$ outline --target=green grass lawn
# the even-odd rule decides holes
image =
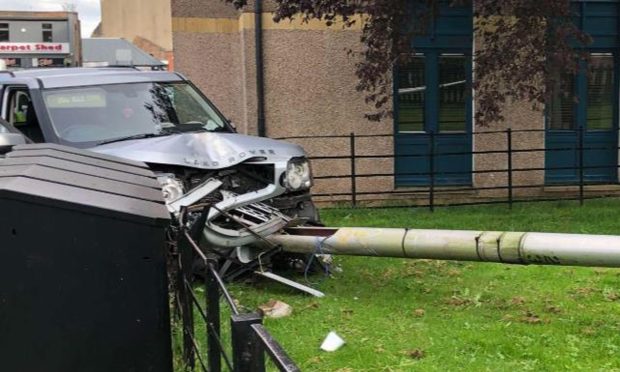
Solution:
[[[245,306],[252,308],[273,298],[294,306],[292,317],[264,321],[267,327],[304,371],[335,371],[534,370],[620,370],[620,270],[612,269],[547,267],[379,258],[339,257],[335,261],[343,270],[315,286],[326,293],[326,297],[319,299],[307,296],[274,283],[265,282],[255,285],[234,284],[230,286],[231,293]],[[463,207],[438,209],[434,214],[422,209],[344,209],[322,210],[322,216],[327,226],[360,226],[506,230],[620,234],[620,200],[590,200],[581,208],[574,202],[528,204],[515,206],[511,212],[506,206]],[[348,343],[341,349],[330,354],[319,350],[321,341],[330,330],[336,331]]]

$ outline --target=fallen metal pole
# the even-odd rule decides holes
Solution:
[[[284,251],[302,253],[321,253],[339,255],[349,255],[468,261],[496,262],[501,263],[576,266],[620,267],[620,236],[550,233],[490,231],[436,230],[389,228],[323,228],[301,227],[289,229],[285,234],[271,236],[267,239],[281,246]]]

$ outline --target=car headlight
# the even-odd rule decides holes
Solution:
[[[303,189],[309,189],[312,185],[312,178],[310,166],[309,161],[305,158],[293,158],[288,162],[286,174],[284,178],[284,184],[286,188],[292,191],[295,191]]]
[[[175,177],[174,175],[170,174],[163,175],[159,175],[158,180],[162,188],[164,199],[167,203],[169,203],[181,197],[184,193],[184,188],[182,182]]]

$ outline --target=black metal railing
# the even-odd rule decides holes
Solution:
[[[182,332],[182,362],[185,369],[194,371],[197,366],[203,371],[220,372],[223,366],[230,371],[265,371],[265,353],[280,371],[292,372],[300,370],[285,351],[262,324],[262,317],[257,313],[242,313],[230,294],[218,272],[218,261],[207,256],[197,244],[196,234],[188,230],[180,230],[177,235],[175,267],[176,276],[175,283],[175,313],[180,320]],[[220,303],[221,297],[229,308],[230,314],[230,329],[227,335],[230,339],[230,346],[224,340],[221,321],[222,313]],[[197,338],[197,319],[202,325],[205,334],[201,343]],[[196,293],[197,288],[203,288],[204,299]],[[197,269],[196,264],[203,265]],[[201,280],[194,280],[197,276]]]
[[[377,153],[376,146],[360,146],[360,140],[395,139],[394,134],[360,134],[282,137],[277,139],[293,141],[309,149],[310,157],[316,175],[313,196],[319,202],[343,202],[355,207],[364,201],[399,201],[398,205],[383,203],[365,204],[366,207],[404,207],[423,206],[433,210],[438,206],[471,205],[505,203],[511,208],[516,203],[538,201],[577,200],[583,205],[584,200],[612,196],[620,196],[620,190],[588,190],[589,185],[618,185],[616,173],[619,167],[616,155],[620,149],[615,140],[615,145],[586,145],[585,140],[590,132],[581,127],[573,131],[564,131],[575,136],[575,144],[550,147],[524,144],[523,139],[515,136],[535,136],[538,142],[544,143],[544,136],[551,132],[543,129],[512,129],[476,132],[470,134],[477,141],[484,141],[483,136],[496,135],[495,141],[500,141],[501,145],[489,149],[488,145],[477,146],[485,149],[462,151],[437,151],[437,137],[455,135],[451,133],[427,133],[417,135],[426,137],[428,142],[427,151],[416,149],[415,153]],[[501,155],[505,156],[505,161],[492,160],[493,167],[462,171],[437,169],[438,161],[445,157],[464,156],[476,157],[478,162]],[[424,166],[429,171],[395,172],[383,171],[384,165],[368,165],[368,161],[391,159],[394,163],[399,159],[417,159],[424,158],[428,163]],[[526,154],[537,154],[544,163],[545,156],[555,152],[563,152],[577,156],[573,164],[553,166],[533,166],[526,161],[515,159]],[[575,171],[575,180],[569,183],[523,182],[521,175],[528,172],[549,172],[553,171]],[[366,181],[381,178],[393,179],[404,176],[421,176],[428,180],[425,185],[371,189]],[[615,163],[586,164],[585,155],[590,151],[604,151],[614,151]],[[440,176],[456,176],[465,174],[479,177],[470,184],[444,185],[437,181]],[[601,182],[587,179],[587,171],[613,169],[614,175],[613,180]],[[347,161],[348,172],[330,171],[339,168],[327,162]],[[563,189],[561,195],[546,188],[554,186],[575,186],[574,190]],[[492,175],[505,174],[505,182],[501,183],[496,180],[482,179],[486,175]],[[338,180],[347,181],[334,186],[322,186],[321,181]],[[327,141],[335,141],[331,151],[325,152]],[[366,161],[364,172],[359,172],[360,161]],[[618,137],[618,130],[610,130],[608,135]],[[312,151],[313,146],[320,142],[320,151]],[[468,196],[458,196],[465,192],[475,193]],[[414,201],[406,204],[407,197]],[[398,197],[389,199],[386,195]]]

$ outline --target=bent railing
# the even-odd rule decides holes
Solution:
[[[182,362],[187,369],[195,370],[197,366],[203,371],[220,372],[223,366],[230,371],[265,371],[265,354],[269,357],[274,365],[281,371],[292,372],[301,370],[263,325],[261,315],[255,312],[249,313],[242,313],[227,289],[218,272],[218,263],[216,259],[211,259],[200,249],[192,232],[183,228],[178,233],[175,258],[175,303],[177,319],[180,319],[182,332]],[[230,311],[230,351],[228,352],[222,333],[220,299],[223,298]],[[201,323],[204,330],[206,347],[202,346],[196,336],[197,321]],[[200,275],[196,275],[196,262],[201,264]],[[197,294],[197,288],[203,288],[204,298]],[[200,280],[192,280],[198,276]]]

